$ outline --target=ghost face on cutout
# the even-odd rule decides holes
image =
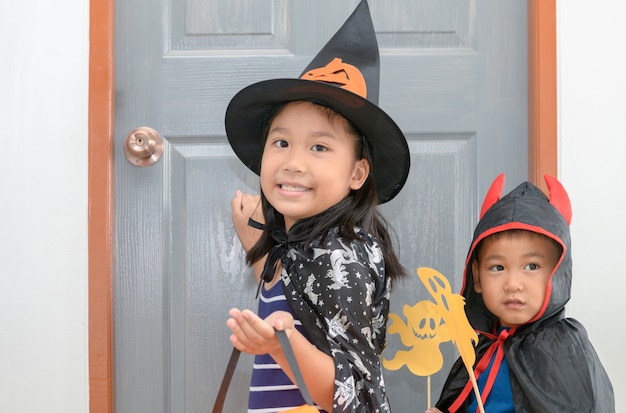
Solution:
[[[436,311],[436,306],[432,301],[424,300],[412,306],[406,305],[402,308],[406,319],[406,324],[397,314],[391,313],[389,316],[391,323],[387,330],[389,334],[399,334],[403,345],[411,348],[407,350],[399,350],[392,359],[383,359],[383,366],[390,370],[397,370],[405,364],[413,374],[420,376],[429,376],[439,371],[443,365],[443,356],[439,348],[440,344],[452,340],[442,316]]]

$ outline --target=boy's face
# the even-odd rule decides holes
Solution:
[[[493,314],[498,317],[502,326],[509,327],[526,323],[535,317],[543,306],[546,296],[546,289],[548,281],[560,254],[559,248],[547,237],[527,231],[521,231],[513,234],[502,233],[495,236],[490,236],[482,240],[477,260],[472,263],[472,270],[474,277],[474,290],[482,295],[483,300],[488,310]]]
[[[360,189],[369,174],[369,163],[364,159],[357,160],[355,153],[355,137],[347,133],[346,120],[338,116],[330,117],[313,104],[308,102],[299,101],[289,103],[277,114],[271,123],[262,158],[260,174],[262,191],[267,199],[284,217],[287,231],[298,220],[319,214],[345,198],[351,190]]]

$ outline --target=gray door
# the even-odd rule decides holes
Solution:
[[[222,0],[124,0],[116,4],[116,112],[115,165],[116,208],[114,298],[115,368],[116,412],[210,412],[231,348],[225,323],[230,306],[255,308],[253,274],[244,264],[244,256],[230,222],[230,200],[236,189],[257,193],[258,179],[239,163],[225,140],[223,121],[225,108],[233,93],[253,82],[272,77],[296,77],[354,9],[358,1]],[[403,306],[428,298],[414,271],[419,266],[432,266],[447,275],[455,292],[460,289],[463,263],[483,195],[496,174],[505,171],[510,187],[527,177],[527,23],[525,2],[510,0],[369,0],[381,51],[382,72],[380,104],[405,131],[412,154],[412,169],[402,193],[382,209],[397,231],[401,259],[410,276],[394,290],[392,311],[401,315]],[[393,411],[401,413],[426,409],[426,378],[413,376],[404,368],[386,373]],[[122,149],[130,131],[140,126],[151,126],[164,137],[164,153],[154,165],[141,167],[126,160]],[[226,412],[244,412],[252,358],[242,356],[229,395]],[[450,364],[456,356],[452,346],[441,345],[447,360],[442,372],[431,377],[431,398],[436,399]],[[386,355],[390,358],[402,344],[391,334]]]

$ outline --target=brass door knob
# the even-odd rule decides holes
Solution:
[[[124,146],[124,152],[127,160],[134,165],[143,167],[152,165],[159,160],[163,152],[163,140],[159,133],[150,127],[143,126],[135,129],[128,134]]]

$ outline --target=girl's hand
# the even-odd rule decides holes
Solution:
[[[250,354],[268,354],[280,349],[280,344],[273,329],[286,330],[288,337],[294,330],[294,323],[293,316],[287,312],[279,311],[272,313],[264,320],[250,310],[239,310],[234,308],[229,311],[231,317],[227,321],[227,326],[231,329],[232,333],[230,339],[233,345],[242,352]]]
[[[264,223],[264,218],[262,212],[262,208],[260,204],[260,195],[243,194],[241,191],[237,190],[231,202],[231,211],[234,227],[245,251],[248,252],[257,241],[262,233],[261,230],[248,226],[248,219],[251,218],[260,223]]]
[[[285,330],[289,338],[294,330],[295,326],[293,315],[287,312],[283,311],[275,311],[264,320],[271,325],[275,330]]]
[[[285,330],[288,337],[303,376],[313,400],[327,411],[332,411],[334,389],[335,369],[332,357],[319,350],[302,335],[295,329],[293,316],[289,312],[277,311],[271,314],[264,320],[249,310],[240,311],[234,307],[229,313],[231,317],[226,323],[232,332],[230,339],[234,346],[243,352],[251,354],[269,354],[293,382],[295,382],[289,363],[286,359],[274,330]]]
[[[425,413],[443,413],[440,410],[435,407],[431,407],[431,408],[425,411]]]

